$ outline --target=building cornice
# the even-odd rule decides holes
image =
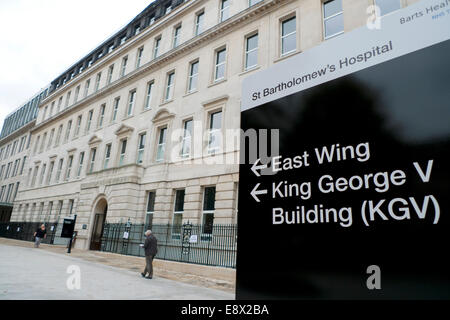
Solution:
[[[28,131],[32,131],[36,121],[36,119],[34,119],[22,127],[13,132],[0,140],[0,146],[7,143],[8,142],[17,138],[24,134]]]
[[[80,77],[74,77],[73,79],[69,80],[61,87],[50,93],[45,99],[41,101],[40,106],[48,103],[57,96],[72,87],[73,84],[79,81],[81,82],[94,75],[102,68],[113,60],[124,54],[131,47],[159,33],[161,29],[163,29],[174,20],[178,18],[180,14],[190,9],[191,7],[199,5],[207,0],[198,0],[196,1],[190,1],[182,4],[176,8],[168,15],[161,19],[152,26],[141,32],[141,33],[138,37],[132,38],[111,53],[106,55],[105,57],[101,59],[100,63],[94,63],[89,69],[85,70]],[[73,64],[68,70],[74,66],[77,64]],[[91,53],[95,52],[94,49]]]
[[[146,75],[155,69],[160,68],[168,64],[177,57],[188,54],[194,49],[214,40],[217,35],[224,35],[236,29],[243,23],[257,18],[261,14],[265,14],[269,13],[275,9],[277,5],[289,2],[294,0],[275,0],[267,1],[267,0],[244,10],[225,21],[207,30],[201,34],[187,41],[175,48],[163,54],[159,57],[147,63],[123,77],[115,81],[91,95],[81,100],[77,103],[35,126],[31,131],[34,132],[57,120],[61,119],[71,112],[77,111],[83,107],[105,97],[112,92],[125,86],[132,80]],[[49,97],[41,102],[41,105],[48,103],[56,95],[53,92]],[[131,46],[137,42],[141,41],[143,37],[130,41],[129,46]],[[104,67],[108,60],[105,60],[95,68]],[[95,73],[98,69],[93,68],[90,72]],[[191,5],[201,3],[194,1]],[[179,10],[189,8],[183,6]],[[156,29],[152,29],[147,32],[152,32]],[[123,51],[121,51],[116,54],[123,54]]]

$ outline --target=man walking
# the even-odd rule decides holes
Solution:
[[[36,231],[34,234],[35,240],[34,248],[35,246],[35,248],[39,248],[39,247],[41,240],[46,238],[47,234],[47,232],[44,224],[42,224]]]
[[[141,273],[142,277],[146,277],[147,279],[152,279],[153,275],[153,265],[152,267],[153,260],[157,253],[157,240],[155,236],[153,235],[151,230],[147,230],[145,233],[146,239],[144,245],[146,262],[146,266],[143,273]],[[145,276],[148,272],[148,276],[147,277]]]

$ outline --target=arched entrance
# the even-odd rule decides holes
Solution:
[[[90,247],[90,250],[100,251],[101,247],[101,241],[103,233],[104,226],[106,219],[107,211],[108,207],[106,199],[102,199],[98,201],[98,202],[94,210],[94,216],[92,232]]]

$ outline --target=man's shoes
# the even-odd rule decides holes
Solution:
[[[145,277],[145,274],[143,273],[140,274],[142,275],[140,276]]]
[[[148,276],[144,278],[148,279],[152,279],[152,277]]]

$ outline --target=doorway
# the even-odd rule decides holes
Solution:
[[[90,246],[90,250],[96,251],[100,251],[101,247],[101,241],[102,239],[107,212],[108,207],[105,199],[101,199],[98,203],[94,211],[94,217],[92,233]]]

